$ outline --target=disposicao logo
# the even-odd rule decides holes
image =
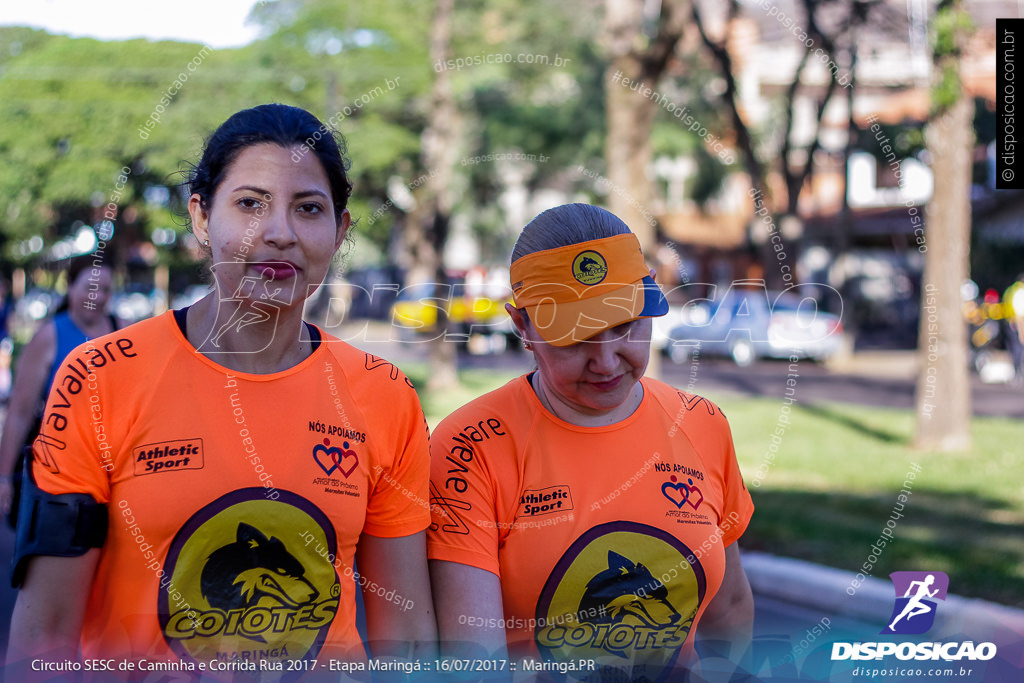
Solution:
[[[938,606],[938,600],[946,600],[949,581],[948,575],[938,571],[900,571],[889,574],[895,588],[895,602],[888,624],[880,633],[884,635],[917,635],[925,633],[933,626]],[[892,655],[901,660],[930,660],[955,661],[964,659],[973,661],[993,659],[998,651],[994,643],[988,642],[979,643],[950,641],[946,642],[833,642],[831,660],[879,660]]]
[[[895,588],[896,598],[889,624],[881,633],[886,634],[922,634],[928,631],[933,625],[938,604],[936,600],[945,600],[949,583],[949,576],[943,572],[933,571],[929,572],[899,571],[889,574]]]

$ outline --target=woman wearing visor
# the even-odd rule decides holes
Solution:
[[[523,231],[512,253],[511,278],[515,305],[506,307],[528,350],[533,352],[538,369],[464,406],[442,421],[431,437],[433,523],[427,539],[443,652],[536,660],[582,679],[658,681],[693,665],[695,635],[733,647],[716,653],[728,659],[740,656],[750,635],[754,606],[736,543],[752,516],[753,506],[740,474],[727,421],[714,403],[644,376],[650,350],[651,317],[664,315],[669,308],[645,263],[638,240],[616,216],[595,206],[571,203],[539,214]]]

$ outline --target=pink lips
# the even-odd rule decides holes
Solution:
[[[297,266],[287,261],[270,261],[251,264],[251,267],[258,271],[262,276],[277,280],[287,279],[295,276],[298,270]]]
[[[616,388],[625,375],[619,375],[613,379],[605,382],[589,382],[590,385],[599,391],[610,391]]]

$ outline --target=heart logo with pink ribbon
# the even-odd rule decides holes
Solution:
[[[663,495],[675,505],[678,509],[682,509],[684,504],[689,504],[695,511],[703,501],[703,495],[699,488],[693,484],[693,479],[688,479],[688,483],[676,482],[673,475],[673,481],[663,483],[661,489]]]
[[[349,443],[344,441],[341,448],[331,447],[330,440],[325,438],[322,445],[318,444],[313,448],[312,453],[314,459],[328,477],[336,470],[348,478],[358,465],[359,461],[358,456],[354,451],[349,449]]]

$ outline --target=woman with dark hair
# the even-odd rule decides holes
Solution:
[[[67,272],[67,291],[51,319],[43,324],[20,353],[7,415],[0,440],[0,511],[8,516],[13,527],[16,523],[21,474],[24,460],[23,450],[36,436],[47,396],[64,358],[77,346],[89,340],[117,330],[124,325],[106,310],[112,294],[112,269],[101,254],[86,254],[71,259]]]
[[[577,671],[581,680],[673,681],[693,665],[695,634],[718,643],[721,653],[738,658],[750,638],[753,614],[751,592],[736,545],[754,510],[740,474],[727,421],[717,405],[644,376],[650,352],[652,317],[666,314],[668,306],[646,265],[637,239],[622,221],[601,208],[574,203],[543,212],[525,227],[513,250],[510,274],[515,305],[506,305],[513,322],[536,361],[537,369],[470,403],[446,418],[431,435],[433,523],[427,544],[443,652],[545,660],[558,671]]]
[[[162,661],[175,670],[315,668],[329,660],[364,660],[367,652],[356,628],[355,585],[362,587],[370,652],[374,655],[432,655],[436,633],[425,556],[428,462],[426,423],[411,383],[391,365],[328,336],[302,319],[304,301],[319,287],[349,228],[347,164],[335,135],[305,110],[273,103],[235,113],[212,135],[189,180],[191,226],[211,258],[216,290],[187,309],[175,310],[78,348],[55,385],[34,450],[37,494],[23,504],[14,579],[24,581],[13,615],[9,661],[74,658],[80,642],[83,657]],[[71,530],[41,549],[29,521],[39,518],[38,525]],[[63,502],[64,519],[48,511]]]

